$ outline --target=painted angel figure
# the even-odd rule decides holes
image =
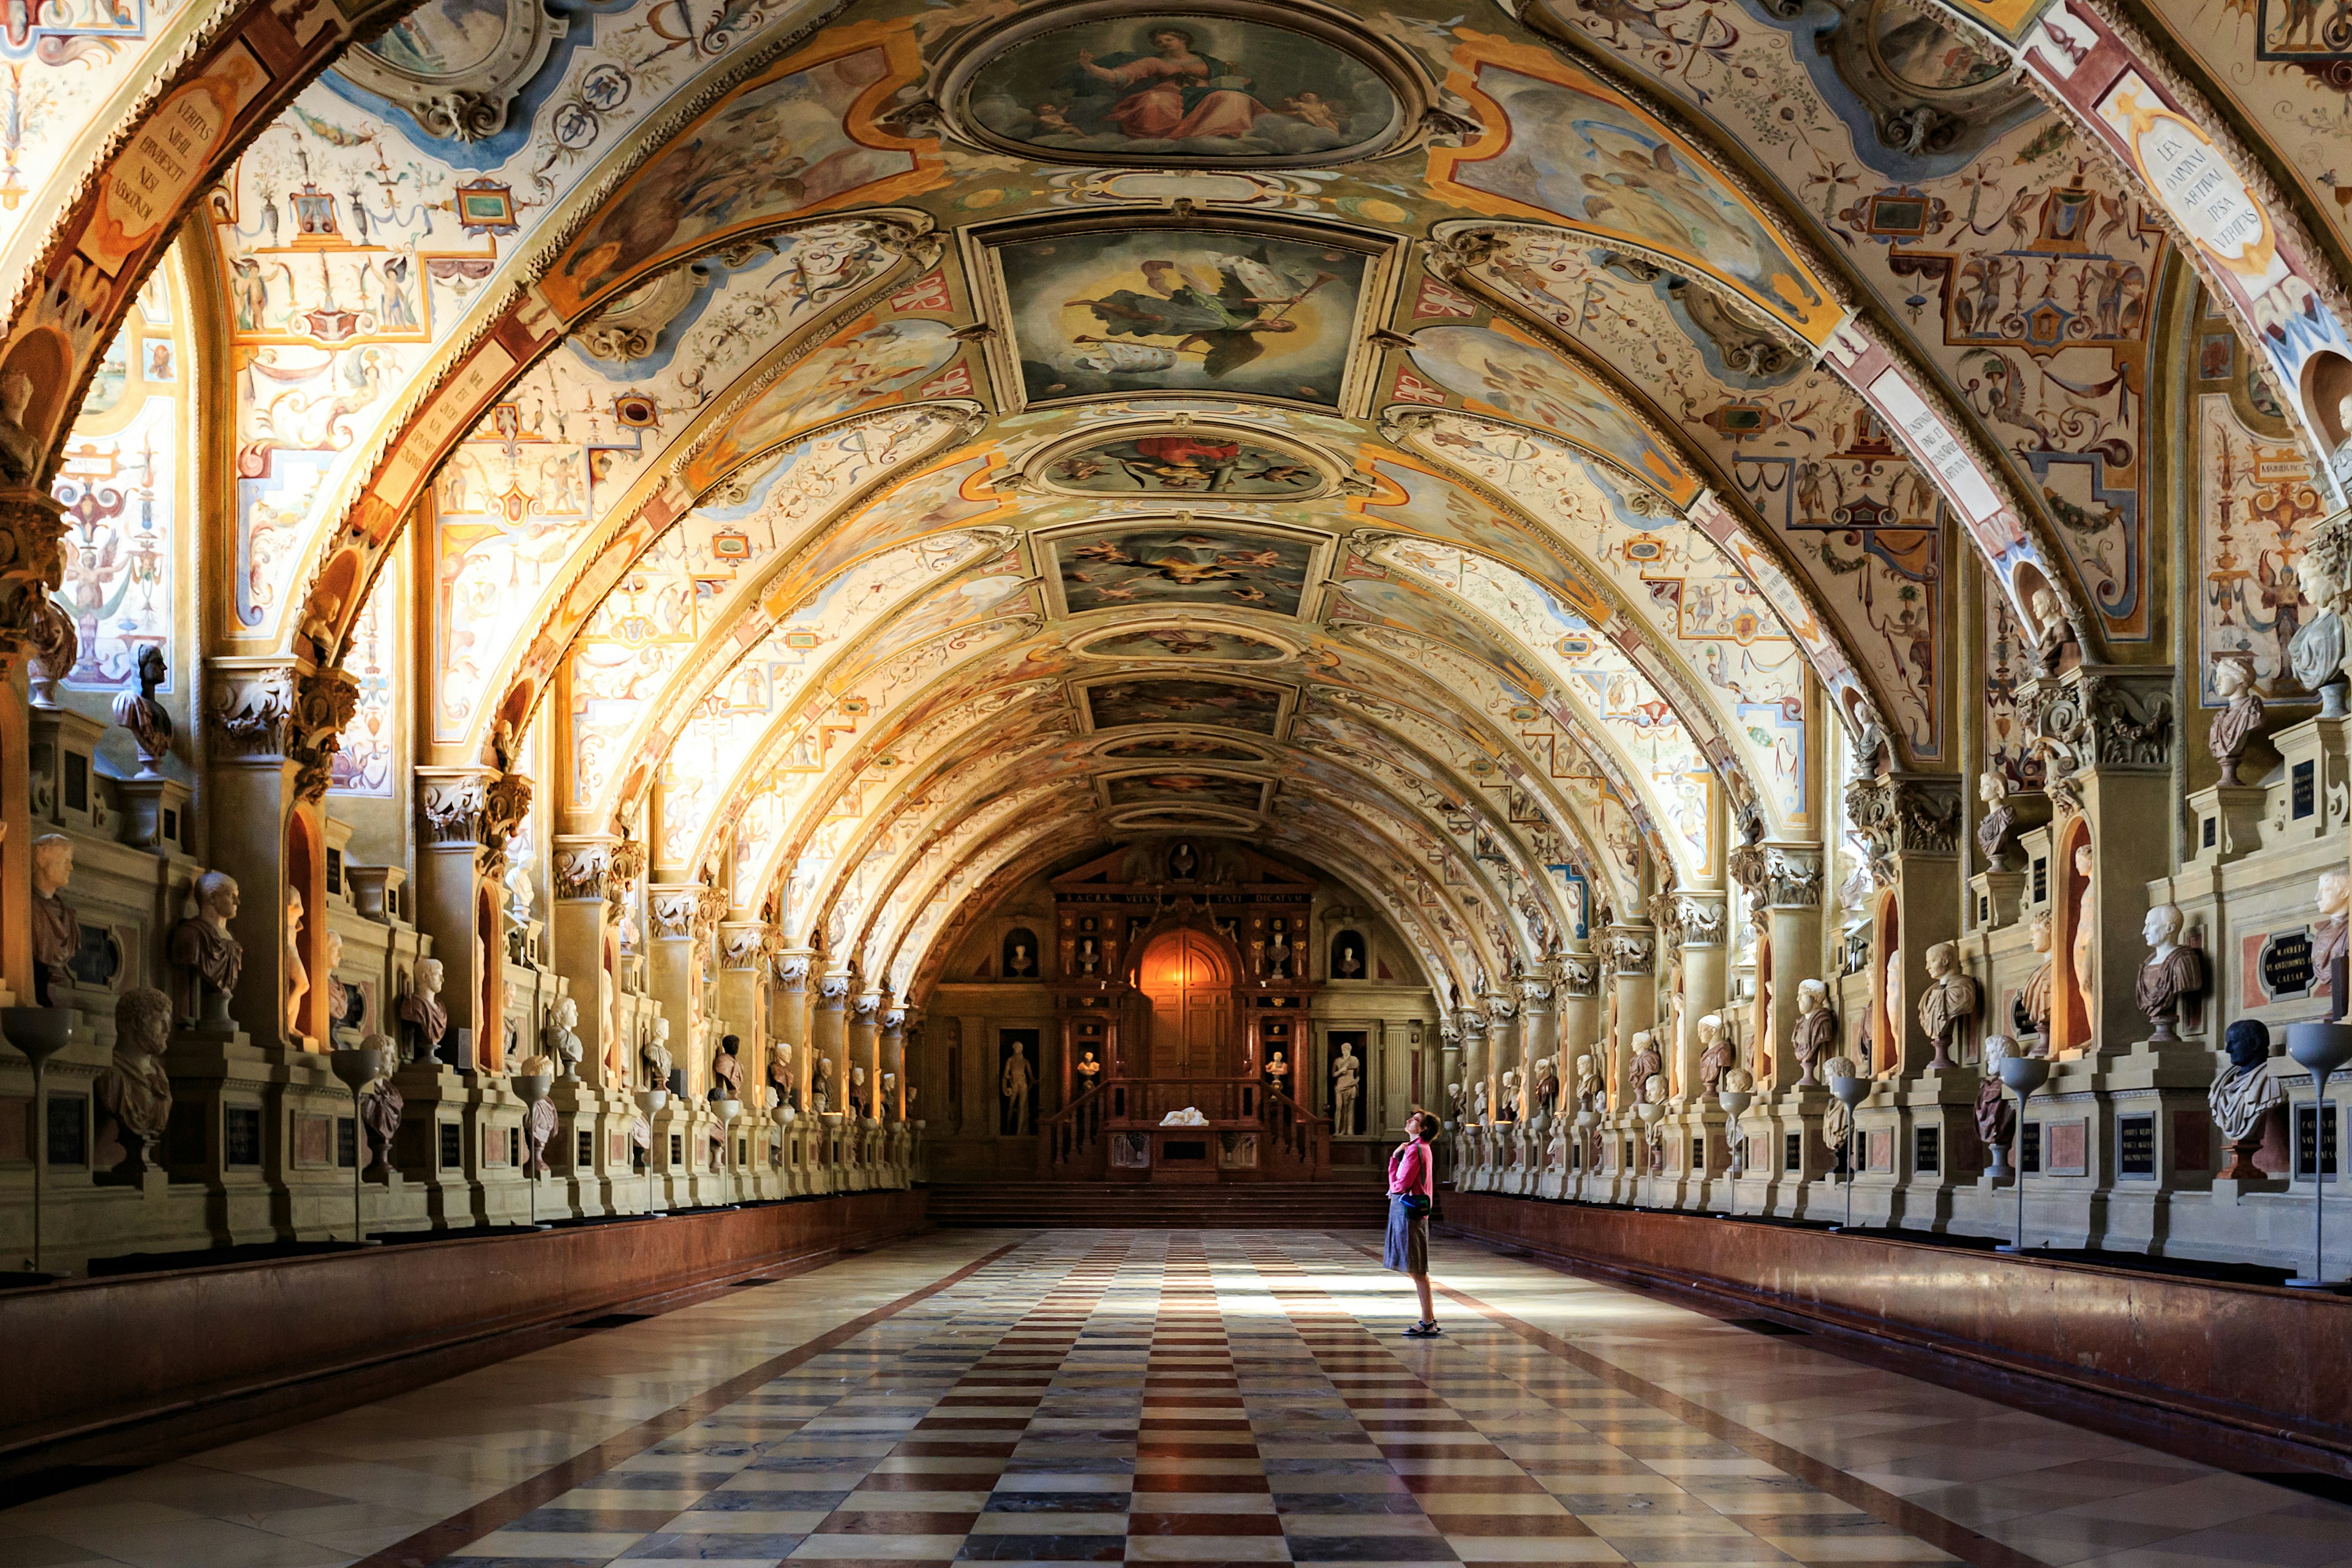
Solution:
[[[1102,298],[1067,301],[1089,309],[1108,336],[1079,335],[1074,341],[1089,348],[1074,362],[1078,368],[1107,374],[1139,374],[1172,369],[1183,354],[1201,354],[1205,374],[1218,379],[1249,363],[1264,352],[1260,334],[1294,332],[1299,326],[1286,312],[1336,275],[1319,271],[1305,278],[1281,268],[1262,247],[1250,255],[1213,254],[1195,263],[1155,258],[1139,264],[1145,289],[1119,289]],[[1173,347],[1146,342],[1120,342],[1119,339],[1174,339]]]

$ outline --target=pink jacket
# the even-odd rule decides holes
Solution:
[[[1402,1145],[1391,1154],[1388,1166],[1389,1195],[1417,1194],[1425,1198],[1433,1198],[1433,1162],[1429,1146],[1414,1138]]]

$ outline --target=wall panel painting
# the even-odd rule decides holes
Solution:
[[[1045,547],[1054,557],[1047,580],[1058,587],[1066,613],[1076,616],[1104,608],[1149,608],[1191,605],[1258,609],[1286,616],[1298,614],[1318,542],[1298,534],[1255,531],[1203,521],[1084,530],[1057,535]]]

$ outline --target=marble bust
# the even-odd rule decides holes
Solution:
[[[80,930],[77,910],[63,895],[74,870],[74,841],[61,834],[48,834],[34,841],[32,855],[32,891],[30,921],[37,995],[40,1005],[50,1005],[52,988],[73,984],[70,963],[80,947]]]
[[[2343,666],[2346,653],[2346,637],[2342,616],[2344,590],[2336,570],[2322,562],[2315,552],[2306,551],[2295,564],[2299,591],[2311,611],[2288,644],[2286,655],[2290,670],[2304,688],[2321,698],[2323,717],[2341,717],[2345,712]]]
[[[2009,1173],[2006,1153],[2014,1133],[2016,1117],[2014,1102],[2006,1095],[1999,1069],[2000,1063],[2016,1053],[2014,1042],[2008,1037],[1995,1033],[1987,1037],[1983,1046],[1983,1068],[1973,1107],[1974,1121],[1979,1142],[1990,1158],[1990,1173],[1998,1177]]]
[[[2238,768],[2242,756],[2260,731],[2264,714],[2264,701],[2255,688],[2255,670],[2248,657],[2224,655],[2216,658],[2211,682],[2226,706],[2214,719],[2209,734],[2209,748],[2220,769],[2220,785],[2239,786]]]
[[[2322,918],[2312,926],[2314,973],[2328,977],[2330,997],[2328,1021],[2340,1021],[2347,1014],[2348,991],[2352,991],[2352,966],[2347,960],[2347,905],[2352,905],[2352,875],[2341,867],[2322,871],[2317,879],[2316,905]]]
[[[192,973],[192,1009],[207,1024],[226,1025],[227,1003],[241,976],[243,952],[241,944],[229,930],[227,922],[238,913],[239,889],[235,878],[215,869],[198,877],[194,887],[195,912],[174,926],[170,948],[172,962]]]
[[[1798,991],[1798,1016],[1791,1030],[1791,1047],[1800,1068],[1799,1086],[1817,1085],[1816,1068],[1823,1057],[1835,1042],[1836,1018],[1827,1006],[1827,985],[1816,978],[1801,982]]]
[[[398,1013],[412,1044],[408,1059],[415,1061],[429,1059],[436,1054],[447,1026],[447,1012],[439,996],[444,981],[444,965],[438,959],[420,959],[415,966],[411,991],[401,999]]]
[[[1725,1073],[1734,1065],[1735,1055],[1725,1022],[1719,1015],[1711,1013],[1700,1017],[1696,1027],[1703,1048],[1698,1064],[1698,1071],[1706,1093],[1710,1099],[1720,1092]]]
[[[2269,1116],[2285,1103],[2285,1092],[2273,1073],[2268,1026],[2257,1019],[2242,1019],[2230,1025],[2224,1038],[2228,1063],[2219,1071],[2209,1090],[2209,1110],[2214,1126],[2231,1151],[2231,1163],[2221,1173],[2222,1180],[2260,1180],[2264,1173],[2252,1163],[2252,1155],[2262,1147]]]
[[[2135,987],[2137,1004],[2153,1026],[2149,1044],[2167,1043],[2179,1039],[2176,1029],[2181,1002],[2202,992],[2206,978],[2204,958],[2200,950],[2178,942],[2183,918],[2179,907],[2168,903],[2151,907],[2144,921],[2143,935],[2151,952],[2139,970]]]
[[[1931,945],[1925,957],[1930,978],[1916,1011],[1920,1026],[1933,1043],[1932,1069],[1945,1069],[1955,1065],[1949,1053],[1967,1020],[1974,1016],[1978,1005],[1978,992],[1975,981],[1958,971],[1956,944],[1947,941]]]
[[[1988,865],[1995,870],[2007,869],[2018,813],[2010,802],[2007,780],[1996,768],[1982,771],[1979,782],[1979,799],[1986,810],[1978,826],[1977,841]]]
[[[99,1074],[92,1087],[99,1116],[97,1164],[108,1168],[95,1174],[100,1182],[138,1184],[149,1168],[149,1154],[165,1132],[173,1103],[173,1088],[163,1063],[172,1025],[172,1003],[163,993],[150,987],[132,987],[118,996],[115,1007],[116,1037],[110,1064]]]

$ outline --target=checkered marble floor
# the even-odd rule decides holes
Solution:
[[[1408,1283],[1349,1233],[1056,1231],[934,1236],[554,1348],[410,1395],[0,1513],[0,1568],[570,1568],[684,1560],[715,1565],[1122,1563],[1852,1564],[1967,1562],[1989,1568],[2182,1568],[2200,1563],[2352,1564],[2352,1510],[1477,1248],[1440,1243],[1443,1340],[1402,1340],[1414,1309]]]

